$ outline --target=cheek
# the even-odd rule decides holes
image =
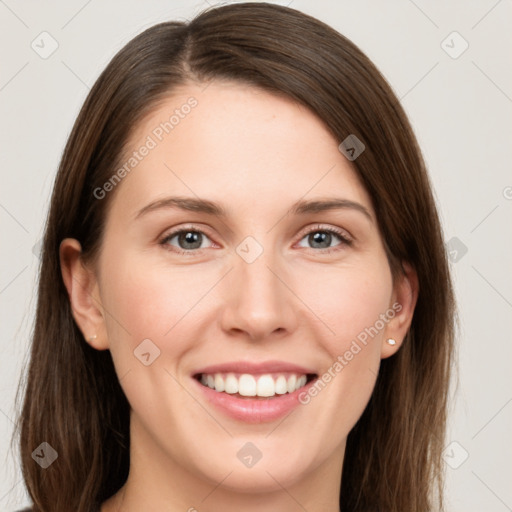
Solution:
[[[333,358],[349,349],[352,341],[359,339],[364,343],[366,333],[367,341],[382,337],[384,324],[381,317],[389,310],[389,302],[392,292],[392,281],[389,267],[383,261],[377,260],[373,264],[355,265],[327,269],[323,272],[304,272],[299,285],[300,295],[311,310],[324,324],[322,339],[326,349]]]
[[[184,325],[194,326],[193,316],[201,311],[201,300],[216,281],[215,270],[193,272],[189,266],[162,266],[149,265],[143,256],[131,255],[119,256],[110,260],[116,262],[104,276],[106,285],[102,293],[102,298],[106,311],[107,326],[112,354],[116,356],[130,348],[132,352],[144,339],[149,339],[161,350],[161,356],[172,356],[171,361],[188,349],[189,339],[178,334]]]
[[[133,409],[157,425],[166,425],[171,429],[179,429],[179,415],[169,415],[169,411],[190,409],[190,396],[183,391],[179,365],[188,351],[193,351],[201,335],[201,323],[196,319],[204,313],[204,300],[201,300],[216,281],[215,271],[204,272],[193,272],[189,266],[166,268],[162,265],[149,265],[145,256],[119,252],[114,258],[110,257],[109,261],[116,261],[102,277],[105,285],[101,295],[107,312],[106,321],[112,358],[123,389]],[[199,421],[205,411],[193,411]]]
[[[304,409],[301,424],[305,432],[316,432],[309,439],[308,449],[311,457],[318,461],[324,460],[338,448],[363,413],[373,391],[379,368],[383,329],[371,330],[388,309],[392,290],[392,281],[387,260],[376,259],[354,264],[334,267],[327,265],[321,270],[300,273],[301,279],[295,282],[297,293],[311,311],[309,325],[316,325],[316,350],[322,357],[322,365],[317,382],[299,397]]]
[[[303,299],[323,324],[318,330],[323,352],[326,356],[316,390],[311,390],[311,395],[304,397],[304,403],[314,402],[311,407],[319,409],[314,413],[323,416],[326,425],[336,425],[339,432],[349,432],[363,411],[373,390],[380,363],[382,339],[384,335],[386,322],[382,320],[390,308],[389,302],[392,292],[392,279],[387,260],[380,258],[362,264],[328,269],[324,272],[317,272],[313,275],[305,273],[301,285]],[[321,394],[321,401],[315,398]]]

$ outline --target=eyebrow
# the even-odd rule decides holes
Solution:
[[[224,218],[227,217],[227,213],[221,205],[205,199],[186,197],[170,197],[152,202],[144,207],[136,214],[135,219],[140,217],[149,212],[161,209],[174,208],[178,208],[183,210],[209,214],[215,216]]]
[[[330,199],[318,200],[310,200],[312,201],[300,200],[294,204],[288,212],[292,214],[297,215],[322,212],[331,210],[348,209],[352,209],[364,214],[370,222],[373,222],[372,215],[366,207],[359,203],[350,200],[338,198],[328,198]]]
[[[176,208],[188,211],[203,213],[222,218],[228,218],[227,211],[219,204],[205,199],[188,197],[169,197],[152,202],[145,206],[136,214],[135,220],[150,212],[161,209]],[[367,208],[361,204],[350,200],[339,198],[326,198],[328,199],[306,200],[300,200],[293,204],[288,213],[294,215],[304,215],[310,213],[318,213],[331,210],[352,209],[361,213],[373,222],[372,216]]]

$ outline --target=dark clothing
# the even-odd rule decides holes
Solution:
[[[33,508],[31,507],[30,507],[17,511],[18,512],[33,512]],[[96,508],[95,508],[90,512],[100,512],[100,508],[98,507]]]

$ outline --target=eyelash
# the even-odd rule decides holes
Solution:
[[[311,233],[321,232],[335,235],[340,239],[341,243],[333,247],[320,249],[309,248],[315,252],[323,254],[328,254],[336,251],[341,250],[341,246],[346,246],[351,247],[353,244],[353,240],[349,238],[345,232],[336,228],[330,227],[328,228],[317,225],[310,228],[303,234],[299,241],[299,242]],[[209,238],[208,234],[203,231],[192,226],[181,228],[165,235],[158,243],[166,250],[183,255],[192,256],[198,254],[205,249],[195,249],[185,250],[172,246],[172,250],[167,242],[177,235],[190,232],[199,233]]]

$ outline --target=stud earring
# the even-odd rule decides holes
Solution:
[[[385,341],[391,346],[397,345],[396,344],[396,340],[392,338],[390,338]]]
[[[97,336],[96,334],[88,338],[88,341],[91,342],[95,340],[96,338],[97,340]]]

